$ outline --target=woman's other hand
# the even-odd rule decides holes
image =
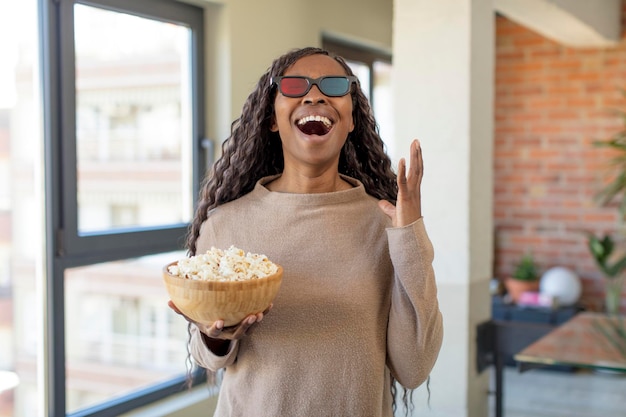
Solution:
[[[422,217],[421,208],[421,183],[423,175],[423,163],[421,147],[418,140],[414,140],[411,144],[410,149],[410,165],[407,172],[406,162],[404,158],[399,161],[397,174],[398,192],[397,200],[395,206],[388,201],[384,200],[379,201],[379,207],[391,218],[393,227],[402,227],[410,224]]]

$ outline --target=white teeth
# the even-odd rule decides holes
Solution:
[[[328,128],[332,127],[332,122],[326,117],[318,115],[312,116],[314,115],[310,115],[303,118],[297,121],[297,125],[302,125],[308,122],[312,121],[316,121],[321,122]]]

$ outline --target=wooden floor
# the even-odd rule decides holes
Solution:
[[[571,373],[550,371],[535,369],[520,374],[515,367],[507,368],[504,375],[504,417],[626,417],[626,374],[602,373],[587,371],[579,371]],[[490,396],[490,417],[493,417],[493,396]]]

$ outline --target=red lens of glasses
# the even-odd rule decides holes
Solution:
[[[301,96],[305,94],[309,86],[308,80],[304,78],[283,78],[280,82],[280,89],[282,94],[288,96]]]

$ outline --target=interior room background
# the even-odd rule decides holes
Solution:
[[[237,0],[188,2],[205,10],[207,76],[207,135],[216,145],[227,136],[230,123],[256,80],[271,58],[294,46],[321,45],[324,36],[366,49],[407,54],[404,43],[416,33],[393,32],[407,26],[405,16],[421,16],[444,4],[438,14],[471,20],[472,10],[484,15],[494,31],[487,53],[493,48],[493,90],[485,89],[483,100],[490,102],[491,146],[487,155],[474,154],[469,162],[474,167],[488,161],[493,183],[487,199],[489,228],[479,224],[481,234],[490,236],[485,245],[489,266],[487,273],[480,272],[479,300],[488,300],[488,280],[508,277],[523,254],[531,250],[542,272],[553,266],[565,266],[576,272],[583,282],[581,305],[590,310],[603,310],[603,280],[589,253],[582,231],[621,233],[624,228],[615,206],[600,207],[593,198],[604,183],[609,152],[592,147],[593,140],[607,138],[624,128],[624,121],[612,111],[626,108],[623,90],[626,86],[625,6],[621,1],[622,37],[615,45],[599,47],[573,47],[545,36],[496,12],[491,1],[442,1],[436,6],[429,2],[380,0],[316,3],[315,7],[291,1],[250,2]],[[37,1],[20,2],[20,8],[5,0],[0,7],[0,290],[0,367],[5,385],[0,387],[0,417],[42,415],[46,398],[44,323],[45,286],[44,267],[43,151]],[[122,391],[127,392],[184,372],[184,323],[169,316],[158,267],[175,254],[165,253],[150,259],[138,259],[129,264],[106,263],[97,270],[76,267],[66,273],[68,295],[90,299],[93,317],[66,310],[71,335],[81,335],[80,343],[68,338],[68,351],[79,359],[68,368],[67,403],[69,411],[111,400]],[[474,323],[488,317],[488,304],[476,306],[474,298],[461,294],[467,308],[451,301],[456,294],[443,265],[438,263],[446,330],[443,352],[433,374],[431,409],[427,404],[425,388],[418,389],[419,412],[444,415],[449,412],[471,415],[487,408],[486,376],[475,376],[473,351]],[[424,143],[427,174],[425,181],[429,193],[446,179],[433,173],[446,172],[447,153],[438,147],[440,139],[436,131],[424,136],[422,119],[409,129],[400,129],[387,141],[395,159],[402,155],[403,142],[418,137]],[[212,393],[200,388],[157,407],[179,417],[211,407]],[[141,210],[117,193],[118,202],[105,213],[89,212],[91,220],[122,223],[135,221]],[[421,66],[405,66],[406,56],[392,62],[401,77],[418,82],[431,61],[446,51],[416,51]],[[172,98],[167,79],[161,87],[149,122],[172,112],[167,100]],[[446,233],[432,233],[440,260],[455,261],[447,249],[457,243]],[[132,367],[147,358],[164,366],[159,369],[143,369],[120,379],[117,366]],[[144,152],[153,157],[148,148],[122,146],[106,150],[107,154],[121,159]],[[468,76],[465,67],[457,66],[433,90],[442,90]],[[121,107],[115,121],[123,137],[134,121],[126,117],[134,111]],[[165,177],[151,177],[148,182],[172,191],[179,183],[161,182]],[[82,331],[94,316],[107,332]],[[435,232],[444,221],[436,218],[432,205],[425,208]],[[436,116],[447,124],[455,124],[456,113],[452,109]],[[181,155],[164,147],[157,154],[170,162]],[[396,110],[405,125],[413,122],[407,109]],[[132,293],[121,294],[115,286],[132,282]],[[116,358],[117,363],[90,363],[93,358]],[[447,37],[438,32],[424,32],[420,37]],[[105,306],[110,313],[105,320],[96,313]],[[99,156],[94,148],[84,148],[86,155]],[[460,100],[468,98],[457,91],[449,94]],[[96,112],[82,115],[96,121]],[[442,28],[457,29],[446,21]]]

